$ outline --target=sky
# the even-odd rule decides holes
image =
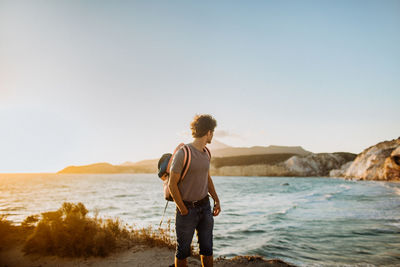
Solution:
[[[300,146],[315,153],[343,151],[357,153],[381,141],[400,137],[400,1],[339,1],[151,1],[0,1],[0,173],[23,172],[56,172],[67,166],[106,162],[114,164],[157,158],[175,148],[178,143],[191,141],[189,125],[195,114],[212,114],[218,122],[214,138],[228,145],[241,147],[277,145]]]

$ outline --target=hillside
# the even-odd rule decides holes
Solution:
[[[150,168],[150,166],[144,166],[114,165],[107,163],[97,163],[93,164],[80,166],[69,166],[56,173],[65,173],[88,174],[105,174],[126,173],[150,173],[155,172],[155,168]]]
[[[332,169],[338,169],[347,162],[354,160],[356,155],[349,153],[323,153],[315,154],[305,150],[299,146],[266,146],[268,147],[257,146],[248,148],[244,147],[240,148],[230,147],[222,143],[218,142],[213,146],[209,145],[212,150],[211,175],[232,176],[327,176]],[[135,162],[126,162],[120,165],[114,165],[107,163],[99,163],[82,166],[70,166],[57,173],[151,173],[157,173],[157,165],[158,159],[152,159]]]
[[[311,152],[305,150],[300,146],[272,146],[263,147],[265,146],[244,147],[231,147],[213,150],[211,150],[213,157],[230,157],[237,156],[254,155],[277,154],[294,154],[304,156],[310,154]]]
[[[271,165],[279,163],[284,161],[298,154],[263,154],[261,155],[250,155],[226,157],[213,157],[211,163],[215,168],[219,168],[229,166],[236,166],[255,165],[260,164]]]

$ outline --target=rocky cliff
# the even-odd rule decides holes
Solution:
[[[331,176],[343,177],[362,180],[400,181],[400,137],[390,141],[385,141],[377,144],[366,149],[356,157],[356,159],[348,166],[344,166],[339,170],[335,170],[330,173]]]
[[[263,160],[262,164],[258,163],[254,164],[239,164],[224,166],[220,166],[220,164],[212,164],[211,173],[213,175],[228,176],[298,176],[302,177],[311,176],[329,176],[330,171],[333,169],[337,169],[348,162],[353,160],[357,155],[350,153],[336,152],[338,153],[330,153],[308,154],[307,156],[293,155],[283,154],[269,155],[269,157],[258,157],[257,160]],[[222,161],[220,162],[235,163],[236,161],[236,157],[232,159]],[[214,163],[218,163],[217,158]]]
[[[286,176],[291,174],[287,170],[284,166],[278,165],[258,164],[253,165],[243,166],[227,166],[216,168],[211,164],[211,175],[220,176]]]
[[[294,156],[284,162],[285,168],[289,171],[292,176],[329,176],[331,170],[338,169],[343,165],[350,161],[354,160],[357,155],[350,153],[338,152],[336,153],[325,153],[311,154],[307,156]]]
[[[312,153],[306,150],[305,150],[300,146],[279,146],[272,145],[268,146],[240,147],[229,147],[225,148],[211,149],[212,155],[214,157],[226,157],[243,156],[256,155],[279,154],[294,154],[304,156]]]

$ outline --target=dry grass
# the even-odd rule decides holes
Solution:
[[[154,247],[154,246],[159,247],[166,247],[171,249],[175,249],[176,245],[176,241],[175,232],[171,227],[171,220],[168,220],[166,228],[160,228],[154,229],[150,226],[146,228],[134,229],[131,231],[132,237],[135,242],[143,244],[147,246]],[[192,243],[191,248],[191,255],[196,258],[200,259],[199,249],[197,246],[195,250],[195,248]]]
[[[26,220],[19,226],[13,225],[12,221],[8,221],[5,215],[0,215],[0,250],[8,249],[9,248],[14,246],[15,245],[24,241],[29,233],[31,232],[32,228],[31,228],[27,225]]]
[[[152,247],[156,246],[159,247],[167,247],[173,249],[176,245],[176,241],[174,237],[174,232],[171,228],[171,222],[172,221],[168,220],[166,228],[159,228],[155,230],[150,226],[146,228],[136,229],[131,229],[131,238],[136,242]]]
[[[119,249],[128,248],[136,244],[144,244],[150,246],[175,247],[175,243],[171,236],[170,223],[166,229],[159,228],[158,230],[154,230],[150,227],[141,229],[128,229],[128,225],[123,225],[119,219],[104,219],[87,216],[88,211],[82,203],[63,203],[62,207],[58,210],[41,214],[41,218],[39,221],[37,216],[30,216],[21,224],[21,228],[30,229],[30,233],[27,237],[23,249],[25,253],[34,253],[44,255],[55,255],[64,257],[97,256],[105,256]]]
[[[151,226],[143,228],[135,228],[127,225],[123,225],[119,219],[106,219],[98,218],[97,214],[93,217],[88,217],[88,211],[82,202],[76,204],[67,202],[62,204],[61,208],[55,211],[46,212],[39,215],[28,216],[19,226],[14,225],[3,216],[0,216],[0,249],[9,248],[16,244],[23,244],[23,250],[26,254],[53,255],[64,257],[106,256],[115,251],[129,248],[137,244],[153,247],[166,247],[174,250],[176,244],[175,231],[171,226],[171,220],[168,221],[165,227],[160,227],[155,229]],[[192,255],[199,256],[197,251],[192,247]]]
[[[11,222],[6,219],[6,216],[2,215],[0,217],[0,250],[1,250],[5,248],[5,244],[9,244],[10,242],[10,240],[11,232],[12,234],[15,230]]]
[[[62,207],[56,211],[46,212],[41,214],[41,219],[36,221],[37,218],[33,216],[28,217],[25,221],[26,227],[35,226],[32,232],[27,238],[23,250],[27,253],[35,253],[45,255],[69,256],[73,257],[80,256],[105,256],[117,248],[117,240],[129,237],[128,231],[122,227],[119,220],[105,220],[87,217],[88,211],[82,203],[72,204],[74,203],[63,203]]]

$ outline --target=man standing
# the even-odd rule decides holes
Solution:
[[[196,115],[191,124],[191,130],[194,141],[187,145],[191,153],[191,163],[184,180],[180,181],[181,173],[183,169],[184,156],[184,152],[181,148],[175,155],[172,162],[169,183],[169,189],[177,207],[176,214],[176,226],[177,244],[175,258],[175,267],[187,266],[187,259],[190,255],[190,248],[195,229],[196,230],[200,251],[200,255],[202,266],[213,267],[213,231],[214,221],[213,216],[217,216],[221,211],[219,199],[214,187],[209,171],[210,167],[210,158],[206,150],[206,144],[210,144],[213,137],[213,133],[217,124],[215,119],[209,115]],[[212,212],[211,209],[208,192],[214,200],[214,206]]]

